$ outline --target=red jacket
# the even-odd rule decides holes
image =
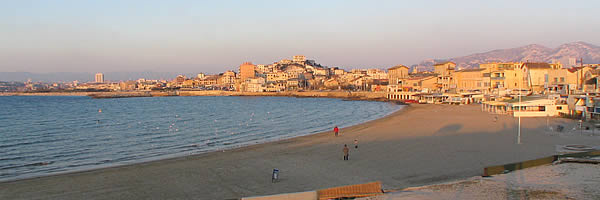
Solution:
[[[338,132],[339,131],[338,127],[335,127],[334,130],[334,132]]]

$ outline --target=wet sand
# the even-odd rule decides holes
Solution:
[[[575,134],[551,134],[546,125],[564,124],[567,129],[573,128],[575,121],[557,118],[522,118],[522,144],[517,144],[517,119],[506,115],[495,115],[480,111],[479,105],[454,106],[446,105],[412,105],[387,117],[340,130],[340,136],[336,137],[330,132],[241,148],[233,150],[89,171],[0,183],[0,199],[230,199],[250,196],[307,191],[337,186],[377,181],[382,181],[384,189],[389,190],[447,182],[481,175],[483,167],[538,158],[555,154],[556,145],[576,144],[597,145],[600,137]],[[280,180],[276,183],[271,183],[272,168],[280,169]],[[344,143],[351,147],[349,161],[344,161],[342,150]],[[359,139],[359,148],[354,150],[353,139]],[[498,120],[494,122],[494,116],[498,116]]]

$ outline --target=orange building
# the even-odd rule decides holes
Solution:
[[[250,62],[246,62],[241,65],[240,66],[240,77],[242,82],[249,78],[254,78],[255,76],[255,67],[257,67]]]

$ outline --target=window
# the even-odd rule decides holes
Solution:
[[[554,80],[555,83],[558,82],[558,78],[555,77]]]
[[[563,77],[561,77],[560,80],[560,82],[565,82],[565,78]]]
[[[562,106],[557,106],[556,109],[558,110],[562,110]]]

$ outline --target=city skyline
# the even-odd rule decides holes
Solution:
[[[4,44],[0,49],[0,72],[62,72],[167,71],[216,73],[235,68],[241,63],[248,61],[260,64],[268,64],[293,55],[304,55],[330,67],[374,67],[387,68],[398,64],[413,65],[425,59],[442,59],[505,48],[511,48],[531,44],[539,44],[552,48],[564,43],[583,41],[595,44],[600,43],[594,33],[600,31],[600,22],[594,14],[594,8],[600,3],[592,1],[573,3],[560,1],[494,2],[461,1],[452,3],[444,2],[388,2],[368,3],[351,1],[314,2],[308,1],[301,4],[282,3],[273,1],[209,3],[183,1],[172,3],[131,1],[127,2],[108,1],[94,2],[57,1],[53,2],[11,2],[0,8],[0,31],[7,33],[0,40]]]

